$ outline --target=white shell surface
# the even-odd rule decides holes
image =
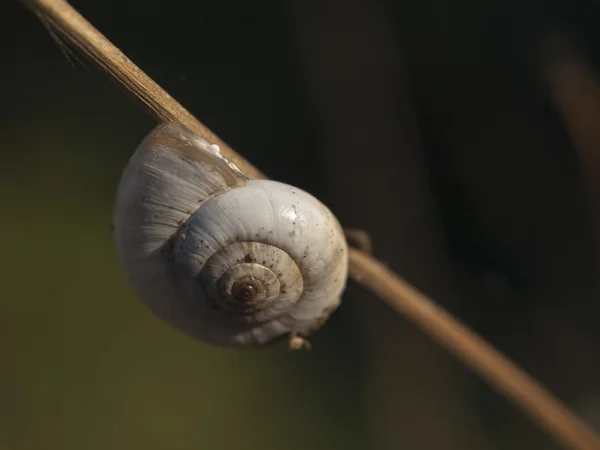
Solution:
[[[135,292],[156,314],[176,327],[199,338],[220,344],[241,345],[262,345],[290,332],[308,334],[318,328],[337,306],[346,283],[348,264],[347,244],[339,223],[327,207],[305,191],[279,182],[263,180],[249,180],[218,154],[218,149],[177,125],[161,125],[143,141],[126,168],[118,190],[114,218],[114,230],[120,261]],[[208,304],[200,285],[204,263],[221,248],[240,242],[252,243],[257,264],[261,264],[263,255],[256,245],[263,243],[277,247],[293,260],[302,275],[302,284],[294,284],[297,296],[293,301],[283,301],[285,308],[275,309],[255,320],[231,320],[219,311],[211,311],[201,305]],[[275,252],[263,254],[271,259],[272,271],[286,278],[287,262]]]

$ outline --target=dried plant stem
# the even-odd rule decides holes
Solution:
[[[584,424],[537,382],[515,364],[496,350],[491,345],[390,270],[374,259],[355,249],[350,251],[353,264],[353,279],[376,294],[446,348],[521,409],[532,417],[559,441],[569,448],[586,449],[598,449],[600,444],[597,438]]]
[[[52,27],[66,40],[75,46],[94,62],[115,81],[144,105],[145,109],[158,121],[179,122],[204,139],[219,146],[224,156],[239,167],[245,174],[254,178],[265,178],[264,174],[233,150],[207,127],[191,114],[179,103],[131,61],[115,46],[72,7],[66,1],[42,0],[21,0],[29,9],[44,22]]]
[[[373,258],[356,250],[350,250],[350,273],[353,279],[379,296],[391,306],[426,332],[513,402],[539,424],[545,428],[551,436],[568,448],[586,450],[600,450],[600,439],[550,393],[480,337]],[[247,175],[256,178],[264,178],[263,174],[216,136],[134,64],[64,0],[20,0],[42,20],[49,24],[66,40],[76,46],[119,84],[144,104],[145,108],[159,121],[177,121],[207,140],[220,146],[224,155],[238,166]]]

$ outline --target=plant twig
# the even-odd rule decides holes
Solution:
[[[238,166],[241,171],[253,178],[265,178],[264,174],[233,150],[207,127],[191,114],[179,103],[131,61],[125,55],[73,8],[66,1],[42,0],[21,0],[25,5],[46,24],[50,25],[66,40],[75,46],[104,71],[127,92],[135,97],[156,120],[168,122],[179,122],[204,139],[219,146],[222,153],[225,157]]]
[[[352,249],[353,277],[357,282],[375,293],[401,314],[418,326],[439,343],[451,352],[498,391],[514,402],[517,406],[536,420],[568,448],[587,449],[598,449],[600,444],[598,438],[583,423],[536,381],[487,342],[379,262],[359,251]]]
[[[350,250],[350,275],[357,282],[372,291],[412,322],[417,325],[526,413],[547,431],[558,442],[568,448],[584,450],[600,450],[600,439],[564,405],[517,366],[472,331],[369,255],[355,250]],[[66,40],[77,47],[128,92],[138,99],[158,121],[177,121],[210,142],[218,144],[224,155],[250,177],[264,178],[263,174],[215,135],[153,81],[64,0],[20,0],[39,18],[52,26]]]

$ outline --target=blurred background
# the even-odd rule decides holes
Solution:
[[[504,351],[600,431],[600,304],[598,300],[598,199],[600,195],[600,85],[595,70],[600,61],[600,3],[591,0],[486,2],[471,0],[317,0],[190,2],[123,0],[78,0],[70,2],[136,63],[205,124],[270,176],[305,189],[326,202],[346,226],[369,230],[378,257]],[[287,353],[285,344],[259,351],[226,350],[191,340],[154,317],[133,294],[118,264],[110,230],[113,200],[120,173],[138,143],[154,126],[153,120],[82,56],[57,42],[40,22],[16,0],[4,0],[0,14],[0,136],[0,450],[49,449],[345,449],[553,449],[558,447],[503,399],[414,326],[350,281],[342,306],[312,339],[312,352]]]

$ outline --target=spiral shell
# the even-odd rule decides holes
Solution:
[[[338,221],[328,208],[311,195],[297,188],[274,181],[249,179],[221,155],[218,148],[176,124],[161,124],[140,145],[124,170],[118,190],[114,216],[114,233],[120,261],[134,290],[153,312],[177,328],[198,338],[218,344],[244,346],[263,345],[288,334],[307,335],[319,328],[338,305],[346,283],[348,264],[347,244]]]

